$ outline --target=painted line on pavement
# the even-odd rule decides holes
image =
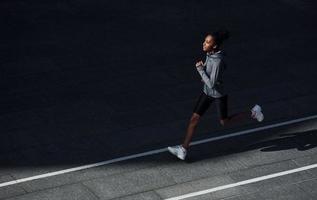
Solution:
[[[180,200],[198,196],[226,189],[244,185],[270,179],[282,176],[307,170],[315,168],[317,168],[317,164],[313,164],[311,165],[310,165],[302,167],[276,173],[263,176],[246,180],[230,184],[226,185],[219,186],[217,187],[199,191],[197,192],[190,193],[183,195],[175,197],[164,199],[167,200]]]
[[[25,178],[18,179],[6,182],[0,183],[0,188],[3,187],[16,184],[45,178],[59,175],[77,171],[92,168],[109,164],[118,162],[132,159],[161,153],[167,151],[167,150],[166,146],[165,148],[158,149],[145,152],[131,155],[117,158],[109,160],[91,164],[76,167],[58,171],[37,175]],[[291,124],[317,118],[317,115],[312,115],[314,116],[310,116],[283,122],[265,126],[237,132],[230,134],[214,137],[201,140],[197,141],[191,142],[190,146],[196,145],[209,142],[223,139],[242,135],[258,131],[272,128]]]

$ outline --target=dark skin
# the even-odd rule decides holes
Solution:
[[[199,121],[201,116],[197,113],[193,113],[189,121],[189,122],[186,135],[184,141],[182,145],[185,149],[188,149],[191,140],[196,127]],[[228,118],[220,119],[220,124],[223,126],[237,122],[244,119],[244,120],[249,119],[254,119],[253,112],[251,116],[250,115],[251,111],[247,110],[227,117]],[[218,46],[215,42],[214,38],[210,35],[207,35],[203,43],[203,51],[207,53],[208,52],[214,53],[218,51],[219,50]],[[201,60],[197,62],[196,63],[196,67],[203,65],[203,61]]]

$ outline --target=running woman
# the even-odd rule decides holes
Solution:
[[[260,122],[264,119],[264,116],[260,105],[255,104],[252,109],[248,110],[229,116],[227,112],[227,105],[228,95],[225,93],[223,84],[223,74],[226,67],[225,58],[224,60],[225,54],[221,48],[223,41],[229,38],[229,32],[226,30],[219,30],[207,34],[203,43],[203,51],[206,52],[206,57],[205,62],[201,61],[198,61],[195,66],[202,79],[201,81],[204,82],[203,89],[198,98],[188,125],[187,132],[183,144],[171,147],[168,147],[168,151],[182,160],[185,160],[195,128],[196,128],[199,121],[202,116],[209,107],[212,102],[215,100],[220,120],[220,124],[223,126],[243,119],[255,119]]]

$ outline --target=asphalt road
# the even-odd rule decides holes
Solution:
[[[317,29],[313,21],[316,17],[316,3],[308,0],[250,1],[128,1],[63,1],[45,2],[36,0],[31,2],[6,0],[0,2],[0,92],[0,199],[165,199],[310,165],[316,164],[316,119],[309,120],[281,127],[255,132],[250,135],[235,137],[194,146],[187,162],[183,162],[164,152],[91,168],[14,184],[2,187],[1,184],[34,176],[164,148],[182,141],[195,102],[203,86],[194,64],[198,59],[203,59],[202,42],[207,32],[224,27],[230,29],[232,37],[223,45],[227,54],[228,68],[225,75],[225,88],[229,96],[229,114],[247,110],[255,104],[261,105],[266,119],[261,123],[251,120],[228,126],[222,127],[215,107],[211,106],[198,125],[194,141],[275,124],[294,119],[317,115],[316,62]],[[197,196],[190,199],[312,199],[316,194],[316,170],[311,169],[295,173]]]

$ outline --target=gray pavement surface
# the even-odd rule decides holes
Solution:
[[[227,53],[228,67],[225,77],[225,87],[229,97],[229,114],[247,110],[255,104],[261,105],[266,119],[261,123],[251,120],[223,127],[219,124],[217,109],[212,105],[201,120],[196,130],[194,141],[317,114],[317,79],[316,56],[317,34],[316,26],[312,22],[316,17],[316,3],[310,0],[228,1],[97,1],[22,1],[2,0],[0,4],[0,92],[0,184],[6,182],[161,148],[180,143],[183,139],[194,104],[203,86],[194,65],[197,60],[205,58],[201,46],[206,33],[220,27],[227,27],[233,36],[223,45]],[[184,163],[166,152],[56,176],[26,182],[0,188],[0,199],[54,200],[61,199],[117,199],[163,199],[317,163],[316,119],[304,122],[195,146],[190,151],[188,160]],[[315,199],[317,188],[317,168],[293,174],[195,197],[190,199]]]

